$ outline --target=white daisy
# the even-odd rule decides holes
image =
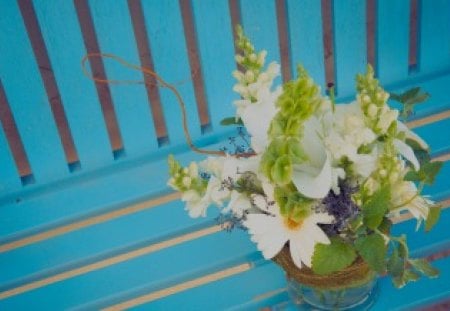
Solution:
[[[327,236],[317,224],[320,223],[328,224],[334,222],[334,217],[324,213],[318,213],[310,215],[298,223],[291,220],[287,219],[280,215],[278,205],[275,203],[259,207],[263,210],[265,210],[270,214],[249,214],[243,224],[248,228],[252,241],[256,243],[258,248],[263,254],[264,258],[270,259],[279,253],[288,240],[289,242],[291,256],[296,266],[302,268],[302,263],[311,268],[311,261],[316,243],[330,244],[330,240]],[[260,198],[255,198],[254,202],[273,202],[273,191],[270,184],[263,185],[266,194],[270,194],[263,200]]]

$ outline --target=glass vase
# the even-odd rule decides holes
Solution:
[[[297,306],[299,310],[368,310],[374,302],[377,295],[377,280],[375,276],[370,278],[365,282],[337,288],[322,288],[314,287],[300,283],[294,279],[287,277],[287,289],[290,297],[293,304]]]

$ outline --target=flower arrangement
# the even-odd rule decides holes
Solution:
[[[356,99],[350,103],[336,104],[332,91],[325,97],[303,67],[299,66],[297,79],[274,88],[274,80],[279,74],[279,64],[271,63],[265,68],[266,51],[256,52],[251,42],[238,26],[236,43],[240,53],[235,57],[240,69],[232,73],[237,81],[234,89],[241,97],[235,101],[236,115],[223,120],[222,124],[238,126],[241,144],[232,139],[234,150],[225,149],[223,155],[209,157],[198,163],[192,162],[185,168],[171,156],[168,160],[170,173],[169,185],[181,193],[190,217],[205,216],[209,206],[216,204],[228,225],[244,228],[265,258],[275,260],[291,275],[299,273],[299,279],[306,282],[309,277],[339,276],[342,271],[350,271],[352,275],[374,273],[391,275],[395,286],[400,287],[422,275],[434,277],[439,274],[426,260],[410,258],[405,235],[393,236],[390,230],[392,217],[407,211],[417,219],[417,229],[423,223],[426,230],[430,230],[439,217],[440,207],[421,193],[423,186],[432,183],[442,164],[430,160],[428,145],[402,122],[411,114],[413,105],[429,97],[417,88],[400,95],[386,93],[374,76],[373,70],[369,65],[366,73],[356,76]],[[392,109],[387,103],[390,97],[402,103],[403,110]],[[322,278],[322,285],[333,285]]]

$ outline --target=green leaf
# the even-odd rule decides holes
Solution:
[[[277,159],[274,165],[271,170],[271,174],[274,181],[278,184],[283,185],[288,183],[291,181],[292,173],[292,164],[289,156],[287,155],[283,155]]]
[[[386,212],[389,208],[390,196],[390,186],[386,185],[375,192],[369,200],[362,206],[363,218],[364,223],[368,228],[372,229],[376,229],[381,223]]]
[[[373,270],[381,274],[385,271],[386,267],[385,259],[387,250],[384,239],[380,234],[375,233],[370,235],[361,237],[356,240],[355,243],[356,248],[359,254],[368,264]]]
[[[429,212],[427,218],[425,222],[425,231],[427,232],[431,230],[435,225],[439,219],[440,217],[441,210],[441,206],[439,205],[434,205],[429,208]]]
[[[391,254],[387,263],[387,270],[390,275],[395,278],[396,277],[400,277],[403,275],[405,268],[405,259],[401,256],[400,255],[398,248],[394,248]]]
[[[325,244],[320,244],[320,243],[316,245],[312,260],[312,269],[316,274],[323,275],[329,274],[344,269],[352,264],[356,258],[356,253],[353,247],[349,244],[338,238],[330,238],[331,243],[327,245]]]
[[[407,261],[411,264],[411,266],[418,271],[431,278],[434,278],[439,276],[439,270],[431,266],[429,262],[424,259],[411,259]]]
[[[406,269],[403,275],[403,280],[404,278],[405,283],[407,283],[411,281],[416,281],[420,278],[420,274],[419,274],[415,271],[410,269]]]
[[[418,182],[422,180],[422,176],[418,173],[420,172],[412,171],[413,170],[409,171],[405,174],[404,179],[406,181]]]
[[[220,124],[224,126],[235,125],[244,125],[241,119],[239,118],[236,119],[236,117],[229,117],[221,120]]]
[[[433,184],[436,176],[440,170],[444,162],[440,161],[433,161],[435,162],[430,162],[426,163],[421,167],[420,171],[421,171],[425,174],[424,183],[431,185]]]
[[[410,171],[405,175],[404,180],[409,181],[419,181],[429,185],[433,184],[436,176],[440,170],[444,162],[440,161],[434,161],[432,162],[427,162],[422,164],[420,170],[418,171]]]

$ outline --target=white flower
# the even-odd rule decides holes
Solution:
[[[251,146],[256,153],[262,153],[268,144],[268,137],[267,133],[271,122],[277,111],[275,104],[276,100],[281,93],[281,89],[277,89],[275,92],[271,92],[267,89],[263,90],[260,90],[260,94],[261,100],[255,103],[250,104],[240,109],[240,116],[248,132],[251,136]]]
[[[185,209],[187,210],[190,217],[194,218],[201,217],[199,216],[205,217],[207,208],[208,207],[210,203],[207,199],[206,197],[202,197],[194,190],[189,190],[185,192],[184,192],[181,198],[181,200],[186,202],[186,205]]]
[[[429,148],[428,144],[419,136],[408,128],[405,124],[400,121],[397,121],[397,128],[399,133],[402,132],[404,132],[406,137],[407,138],[411,139],[417,142],[423,149],[428,150]]]
[[[403,182],[398,182],[392,185],[391,194],[392,192],[392,197],[391,202],[394,207],[397,206],[399,207],[392,210],[392,214],[397,214],[404,210],[409,211],[416,219],[421,220],[425,220],[428,216],[429,211],[429,207],[433,205],[432,201],[417,194],[417,186],[412,182],[402,181]]]
[[[300,223],[296,223],[281,216],[278,212],[279,207],[275,205],[268,208],[274,215],[260,214],[249,214],[243,224],[248,228],[252,241],[256,243],[258,248],[263,254],[264,258],[270,259],[279,253],[285,244],[289,242],[291,256],[296,266],[301,268],[303,264],[310,267],[316,243],[330,244],[329,237],[316,225],[319,223],[332,223],[334,219],[332,216],[323,213],[319,214],[312,214],[304,219]]]
[[[231,198],[229,202],[227,207],[221,212],[226,213],[231,211],[231,212],[238,217],[242,217],[244,212],[252,207],[250,200],[246,195],[237,191],[233,190],[232,192],[231,190]]]
[[[420,169],[420,164],[417,158],[416,157],[414,152],[412,148],[404,142],[398,139],[395,139],[393,143],[394,143],[394,145],[402,156],[406,158],[407,160],[413,164],[414,168],[416,171]]]
[[[292,181],[299,192],[309,198],[322,198],[326,196],[331,188],[332,184],[332,170],[330,156],[325,148],[325,147],[320,136],[323,134],[320,122],[316,117],[312,117],[305,122],[304,131],[304,137],[302,141],[303,149],[308,157],[309,160],[299,165],[294,165],[293,170]]]

